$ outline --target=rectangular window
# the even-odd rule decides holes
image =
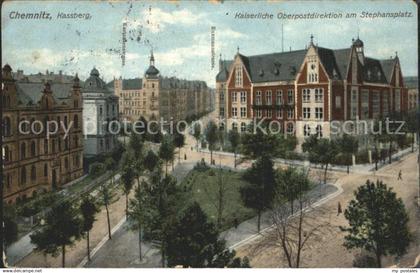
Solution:
[[[282,110],[277,110],[276,113],[277,119],[282,119],[283,118],[283,114]]]
[[[238,108],[234,107],[232,109],[232,115],[233,117],[237,117],[237,109]]]
[[[261,105],[261,91],[256,91],[256,105]]]
[[[316,107],[315,110],[315,118],[318,119],[323,119],[323,108],[321,107]]]
[[[318,89],[317,87],[315,90],[315,102],[323,102],[323,89],[321,88]]]
[[[273,91],[269,90],[267,91],[266,92],[266,105],[271,105],[272,103],[272,92]]]
[[[311,130],[309,125],[307,124],[305,124],[303,129],[304,133],[304,137],[305,135],[306,137],[311,135]]]
[[[341,108],[341,96],[336,96],[335,99],[335,104],[336,108]]]
[[[303,107],[303,119],[310,119],[310,108],[308,107]]]
[[[233,103],[237,102],[237,92],[232,92],[232,102],[235,102]]]
[[[240,93],[240,97],[241,103],[246,103],[247,98],[246,93],[247,92],[243,91]]]
[[[241,65],[237,65],[235,71],[235,86],[238,87],[242,87],[243,83],[243,72],[242,67]]]
[[[220,94],[220,103],[224,103],[224,94],[222,91]]]
[[[361,119],[368,119],[369,115],[369,91],[367,90],[362,90],[361,93]]]
[[[272,111],[273,110],[269,109],[267,111],[267,118],[272,118]]]
[[[307,103],[310,102],[310,89],[303,89],[302,97],[302,101],[303,103]]]
[[[242,118],[246,117],[246,108],[245,107],[241,107],[240,109],[240,113]]]
[[[225,114],[224,110],[226,110],[224,108],[220,108],[220,113],[219,111],[220,115],[221,116],[223,117]]]
[[[317,125],[316,129],[316,133],[319,138],[322,138],[323,137],[322,126],[321,125]]]
[[[400,89],[395,89],[395,101],[394,99],[395,107],[395,111],[400,111],[401,102],[400,95]]]
[[[389,114],[389,95],[388,91],[384,91],[386,92],[383,92],[383,103],[382,105],[383,115],[386,116]]]
[[[288,104],[292,104],[294,103],[293,90],[288,90]]]
[[[277,90],[276,93],[276,103],[277,105],[281,105],[283,101],[283,94],[282,90]]]
[[[263,110],[260,109],[256,110],[256,114],[257,118],[261,118],[262,116],[262,111]]]
[[[294,110],[292,109],[288,109],[287,112],[287,118],[289,119],[293,119],[294,115]]]
[[[374,118],[378,118],[380,115],[380,96],[379,91],[375,91],[377,90],[373,91],[372,92],[372,117]]]

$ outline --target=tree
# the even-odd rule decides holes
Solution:
[[[220,240],[218,231],[214,225],[208,221],[207,217],[198,204],[195,202],[187,208],[173,225],[168,235],[169,240],[166,246],[168,265],[171,267],[180,265],[184,267],[202,268],[203,267],[231,267],[235,266],[240,267],[250,267],[247,258],[242,261],[238,258],[234,258],[235,253],[226,249],[225,240]]]
[[[104,164],[105,170],[107,170],[111,172],[111,183],[114,183],[114,176],[115,170],[117,166],[117,162],[110,156],[109,156],[105,159]]]
[[[408,227],[409,218],[405,209],[402,199],[397,197],[395,192],[381,181],[373,182],[367,180],[366,184],[359,187],[355,193],[355,199],[351,200],[348,207],[345,211],[344,214],[349,223],[349,227],[341,227],[342,231],[349,232],[345,237],[344,245],[347,249],[360,248],[375,253],[377,266],[381,268],[381,257],[388,255],[396,255],[400,256],[405,253],[409,245],[411,238]]]
[[[89,173],[91,177],[95,178],[104,173],[106,169],[104,164],[99,162],[93,162],[89,167]]]
[[[327,175],[328,167],[333,161],[338,151],[337,143],[333,140],[328,139],[324,138],[319,138],[315,135],[308,137],[302,145],[303,152],[307,152],[309,155],[309,161],[316,164],[321,164],[324,169],[324,183],[328,182],[327,181]]]
[[[257,212],[258,219],[257,220],[257,228],[258,232],[260,231],[261,213],[266,209],[270,207],[274,196],[275,188],[275,175],[273,167],[273,163],[271,159],[264,156],[257,159],[257,161],[253,163],[251,168],[244,173],[243,178],[247,183],[245,186],[240,189],[241,197],[246,207],[253,209]]]
[[[141,262],[143,258],[142,251],[142,228],[146,221],[146,211],[145,207],[148,203],[148,196],[144,193],[140,187],[140,183],[138,183],[135,191],[134,198],[130,199],[130,202],[127,217],[129,224],[130,229],[139,231],[138,232],[139,255],[139,259]]]
[[[129,165],[124,167],[121,175],[121,179],[123,183],[123,191],[125,195],[126,199],[126,214],[128,214],[128,196],[130,193],[133,187],[135,178],[135,172],[132,167],[133,166]]]
[[[259,251],[263,251],[267,249],[278,248],[280,249],[276,252],[281,254],[286,261],[289,267],[298,269],[301,265],[302,255],[304,251],[310,247],[311,242],[315,242],[322,238],[322,233],[331,232],[329,221],[330,215],[319,207],[315,210],[310,208],[313,202],[308,194],[304,191],[304,187],[306,187],[307,179],[306,175],[298,175],[301,179],[296,181],[295,185],[291,187],[295,189],[297,184],[297,193],[295,201],[297,205],[296,211],[293,218],[291,210],[287,203],[288,199],[282,194],[277,192],[274,198],[272,207],[270,214],[273,225],[270,231],[262,233],[262,239],[254,247]],[[294,192],[294,190],[286,190],[289,192]]]
[[[404,116],[403,120],[405,121],[405,132],[410,133],[411,135],[411,144],[412,152],[414,152],[415,136],[417,133],[419,129],[418,116],[417,118],[416,111],[412,110],[405,115]]]
[[[280,146],[279,138],[275,135],[270,133],[270,130],[263,124],[260,129],[257,126],[254,132],[248,132],[242,135],[241,139],[242,145],[242,152],[246,158],[251,159],[255,159],[263,157],[267,157],[272,158],[278,154],[278,150]]]
[[[86,235],[87,247],[87,253],[88,261],[92,260],[91,259],[90,254],[90,239],[89,235],[95,221],[95,214],[99,212],[99,208],[90,195],[87,195],[83,197],[80,207],[82,218],[81,232]]]
[[[159,169],[152,174],[149,185],[145,189],[149,198],[149,201],[144,208],[147,212],[146,212],[145,239],[151,241],[154,246],[160,251],[161,257],[162,267],[165,267],[166,255],[166,246],[168,242],[168,235],[169,229],[173,226],[177,212],[178,193],[176,185],[176,179],[169,175],[162,178]]]
[[[210,164],[213,164],[213,151],[218,140],[218,129],[216,124],[212,121],[210,121],[207,125],[205,133],[205,137],[208,144],[209,144],[210,156]]]
[[[144,166],[147,171],[152,172],[155,168],[159,166],[159,157],[151,150],[150,149],[144,159]]]
[[[174,146],[170,137],[166,136],[164,137],[159,150],[159,156],[165,163],[165,176],[169,175],[168,174],[168,163],[174,160]]]
[[[105,206],[107,218],[108,234],[109,239],[112,239],[111,234],[111,229],[109,213],[109,205],[110,205],[116,201],[115,196],[116,198],[116,195],[110,187],[109,185],[102,185],[99,189],[99,193],[101,201],[101,203]]]
[[[307,175],[304,171],[300,171],[292,167],[288,167],[287,169],[283,170],[278,170],[276,173],[276,193],[280,196],[285,200],[290,203],[290,210],[292,215],[294,212],[294,201],[298,199],[299,196],[310,189],[310,182]]]
[[[337,140],[338,148],[339,151],[346,157],[347,173],[349,173],[349,167],[352,163],[352,156],[357,153],[358,149],[358,140],[353,136],[346,134],[345,133],[342,137]]]
[[[199,142],[199,141],[201,137],[201,127],[200,123],[195,123],[193,127],[193,135],[196,140],[197,150],[198,152]]]
[[[173,142],[175,147],[178,148],[178,162],[180,162],[181,154],[181,149],[185,144],[185,138],[184,134],[177,132],[173,135]]]
[[[75,208],[67,200],[50,209],[52,210],[47,214],[44,227],[30,236],[31,242],[35,245],[37,250],[44,252],[46,254],[51,254],[56,257],[61,249],[62,256],[62,267],[65,267],[65,252],[66,246],[70,246],[81,237],[81,221]]]
[[[7,247],[9,246],[18,239],[18,226],[15,219],[16,219],[16,214],[13,208],[8,206],[7,207],[4,203],[4,215],[3,219],[4,229],[4,252],[7,253]]]
[[[230,130],[228,136],[228,138],[234,153],[234,168],[236,168],[236,161],[237,149],[240,143],[240,135],[237,130]]]

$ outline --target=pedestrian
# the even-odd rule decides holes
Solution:
[[[187,160],[187,157],[185,153],[184,156],[184,160]]]
[[[239,224],[238,220],[235,216],[234,221],[234,225],[235,229],[237,229]]]
[[[397,180],[403,180],[402,177],[402,170],[400,169],[399,171]]]
[[[339,202],[338,201],[337,215],[337,216],[342,213],[341,203]]]

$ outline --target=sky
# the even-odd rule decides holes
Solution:
[[[386,1],[242,1],[208,2],[188,1],[155,2],[117,1],[15,1],[3,2],[2,13],[2,64],[9,63],[13,70],[22,69],[25,74],[61,70],[67,74],[78,74],[81,79],[86,79],[91,69],[96,66],[105,82],[120,76],[127,78],[142,77],[149,64],[149,56],[152,49],[155,57],[155,64],[163,76],[172,76],[192,80],[205,80],[209,86],[214,86],[218,60],[221,53],[223,59],[233,59],[238,47],[241,54],[250,55],[262,54],[282,51],[282,31],[284,51],[303,49],[309,44],[311,33],[314,37],[314,42],[323,47],[334,49],[351,47],[351,39],[359,37],[364,43],[365,55],[375,58],[386,59],[398,52],[404,77],[417,75],[417,16],[415,4],[410,1]],[[346,14],[352,12],[357,14],[357,18],[327,19],[301,19],[293,20],[276,18],[279,12],[290,14],[318,13],[331,12]],[[412,17],[388,18],[361,18],[362,12],[401,12],[412,12]],[[51,14],[51,20],[11,19],[12,13],[35,13],[44,11]],[[271,13],[275,17],[271,20],[255,19],[234,19],[237,12],[246,13]],[[88,13],[91,19],[57,19],[57,13]],[[121,56],[123,45],[123,27],[126,23],[125,64],[122,64]],[[214,26],[214,49],[212,53],[211,30]],[[212,55],[217,65],[212,67]]]

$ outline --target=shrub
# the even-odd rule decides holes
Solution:
[[[96,163],[92,163],[89,168],[89,175],[91,175],[93,177],[98,177],[100,175],[104,172],[105,172],[105,166],[104,164],[99,162],[94,162]]]

